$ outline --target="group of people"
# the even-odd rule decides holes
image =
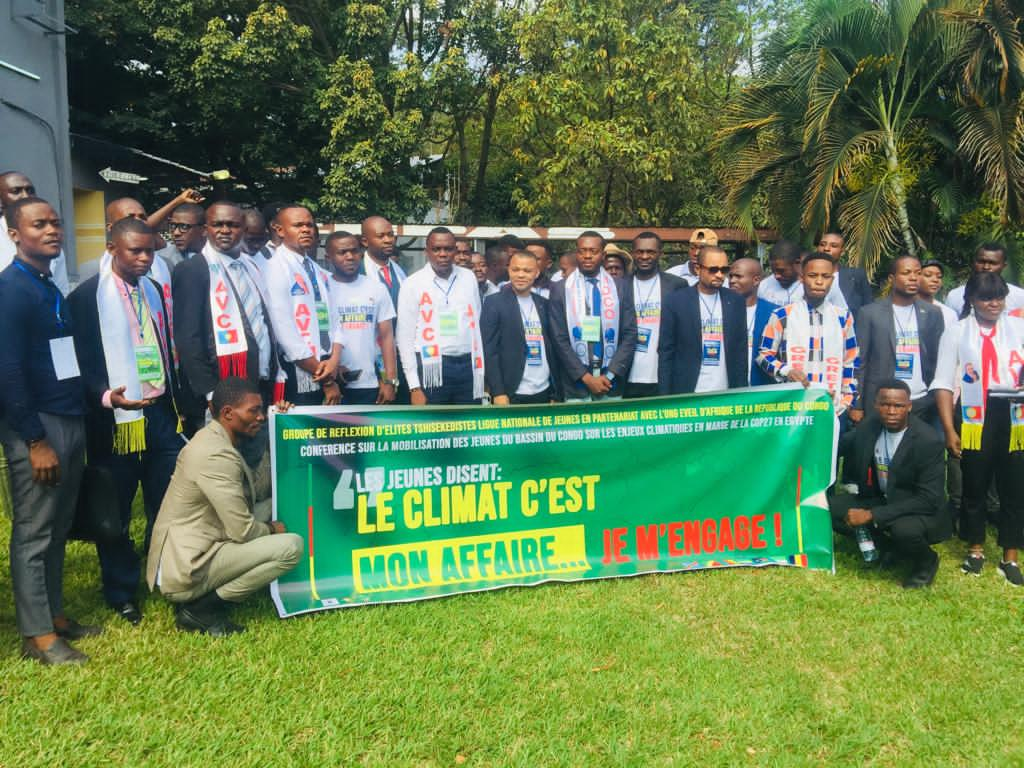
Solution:
[[[137,595],[142,563],[129,534],[132,501],[140,484],[146,513],[147,584],[174,603],[178,628],[218,635],[240,631],[227,609],[296,565],[304,542],[271,518],[266,408],[324,404],[505,405],[638,398],[794,382],[828,391],[840,423],[847,492],[830,498],[835,528],[911,564],[907,588],[931,585],[939,564],[932,545],[951,535],[945,481],[967,551],[963,572],[982,573],[989,487],[995,478],[999,493],[1000,574],[1012,585],[1024,584],[1016,559],[1024,522],[1016,465],[1024,459],[1024,408],[1016,400],[1024,351],[1023,291],[1004,282],[1005,251],[992,243],[977,250],[972,278],[941,305],[942,264],[901,255],[891,265],[891,293],[876,302],[864,271],[841,265],[843,234],[823,234],[814,252],[782,239],[771,249],[767,276],[757,258],[731,257],[713,241],[694,242],[685,263],[665,271],[662,240],[653,232],[640,233],[624,251],[588,230],[556,261],[550,244],[505,237],[482,254],[443,226],[426,236],[426,265],[409,275],[401,268],[393,225],[382,216],[367,217],[358,233],[332,232],[321,245],[312,213],[302,205],[273,205],[260,212],[223,200],[202,208],[201,197],[189,189],[152,215],[129,197],[107,205],[107,251],[80,270],[83,280],[69,293],[60,217],[21,173],[0,173],[0,323],[9,333],[0,355],[0,440],[9,463],[14,504],[10,563],[23,655],[47,663],[83,662],[87,657],[69,643],[101,631],[64,616],[61,592],[64,547],[85,467],[113,478],[121,534],[97,542],[104,598],[118,616],[136,625],[142,618]]]

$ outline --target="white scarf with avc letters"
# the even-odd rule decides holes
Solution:
[[[442,305],[444,297],[435,284],[422,292],[418,305],[418,314],[416,348],[420,355],[422,374],[422,384],[424,388],[435,388],[443,385],[443,360],[440,342],[440,312],[438,308]],[[473,381],[473,398],[478,399],[483,398],[485,383],[482,338],[479,322],[471,300],[466,297],[464,317],[458,319],[467,322],[470,332]],[[460,289],[456,288],[456,298],[461,298]],[[457,273],[453,273],[453,280],[458,280]],[[473,291],[477,290],[474,280]]]
[[[565,280],[565,289],[567,316],[566,321],[575,354],[589,370],[590,364],[587,354],[587,343],[583,341],[582,318],[587,315],[586,305],[587,294],[592,288],[579,270],[575,270]],[[620,304],[616,286],[612,277],[602,267],[597,277],[602,306],[597,309],[600,315],[602,351],[602,368],[608,367],[616,349],[619,331]]]

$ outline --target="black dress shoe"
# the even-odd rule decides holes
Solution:
[[[138,606],[134,603],[129,601],[114,607],[114,611],[120,618],[134,626],[139,625],[142,620],[142,613]]]
[[[40,650],[29,638],[24,638],[22,644],[22,658],[35,660],[44,665],[82,664],[88,662],[88,656],[76,649],[59,636],[47,650]]]
[[[224,637],[243,632],[245,627],[232,623],[225,615],[213,617],[199,615],[195,613],[188,607],[182,606],[176,612],[176,625],[179,630],[204,634],[214,637]]]
[[[917,589],[931,586],[938,571],[940,559],[938,554],[933,552],[931,559],[917,565],[914,570],[902,584],[903,588],[908,589]]]
[[[63,628],[56,628],[55,631],[58,636],[67,640],[79,640],[86,637],[92,637],[101,635],[103,631],[102,627],[93,625],[83,625],[72,619],[68,619],[67,625]]]

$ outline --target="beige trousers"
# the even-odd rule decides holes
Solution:
[[[189,590],[163,595],[172,602],[190,602],[214,590],[223,601],[240,602],[265,587],[281,575],[291,570],[298,562],[302,554],[304,543],[302,537],[292,532],[263,536],[245,543],[227,542],[218,550],[198,577],[198,581]]]

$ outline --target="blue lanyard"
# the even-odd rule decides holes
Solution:
[[[698,297],[703,307],[708,313],[708,325],[709,327],[714,324],[715,316],[715,312],[718,308],[719,301],[720,297],[718,292],[716,292],[713,304],[709,307],[700,294],[698,292]]]
[[[311,282],[316,302],[321,302],[322,300],[317,278],[314,269],[310,263],[308,257],[303,257],[303,265]]]
[[[446,305],[449,305],[449,296],[454,286],[456,279],[456,274],[453,273],[446,289],[438,283],[436,275],[432,279],[434,284],[444,295]]]
[[[140,341],[144,340],[144,308],[142,292],[142,285],[138,283],[135,287],[137,298],[137,302],[131,299],[131,293],[128,289],[126,284],[122,284],[125,294],[135,313],[138,323]]]
[[[44,298],[48,298],[47,293],[47,288],[52,288],[56,294],[55,299],[54,312],[58,328],[63,331],[67,325],[62,315],[63,297],[60,290],[48,278],[44,280],[34,271],[25,266],[21,261],[15,259],[14,263],[16,267],[39,283],[44,295]]]
[[[906,329],[910,328],[914,319],[914,305],[910,305],[910,313],[908,313],[907,317],[909,321],[905,329],[903,325],[900,321],[896,306],[893,306],[893,313],[894,321],[898,331],[898,340],[907,338],[909,335]]]

